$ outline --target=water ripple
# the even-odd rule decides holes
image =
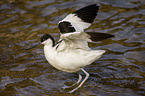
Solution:
[[[5,0],[7,1],[2,0],[0,3],[0,51],[1,49],[0,58],[1,65],[0,68],[0,96],[20,95],[24,96],[29,95],[38,96],[43,94],[45,96],[77,96],[87,96],[91,95],[96,96],[100,95],[101,96],[119,95],[120,96],[124,95],[133,96],[140,96],[144,94],[144,86],[145,80],[144,82],[145,74],[144,76],[145,50],[145,26],[144,28],[145,20],[145,0],[84,0],[86,1],[78,0],[28,0],[24,1],[20,0]],[[43,50],[43,46],[39,46],[33,49],[25,51],[20,49],[31,48],[29,47],[36,45],[40,41],[40,37],[45,33],[50,33],[57,41],[59,38],[59,32],[57,27],[57,23],[61,20],[68,14],[82,7],[89,5],[95,3],[97,3],[100,7],[97,18],[92,25],[86,31],[109,33],[115,35],[115,37],[110,39],[104,40],[94,44],[89,44],[90,47],[94,49],[103,49],[107,51],[100,59],[96,61],[92,64],[86,67],[86,69],[90,74],[90,78],[76,93],[72,94],[66,94],[67,90],[63,90],[61,87],[72,84],[77,81],[78,77],[78,73],[70,74],[57,70],[50,65],[46,60],[44,56]],[[80,71],[80,74],[84,75]]]

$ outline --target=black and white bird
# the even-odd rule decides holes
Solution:
[[[76,84],[80,84],[76,88],[68,92],[71,93],[72,93],[82,86],[83,83],[88,79],[89,75],[90,74],[83,69],[83,68],[88,65],[89,65],[101,57],[102,54],[105,53],[105,50],[92,50],[92,49],[88,47],[88,42],[95,42],[106,39],[114,36],[112,35],[103,33],[93,32],[84,32],[84,29],[88,28],[93,22],[97,15],[99,7],[98,8],[97,4],[93,4],[80,9],[72,13],[67,16],[61,21],[59,22],[58,27],[60,31],[60,40],[55,45],[55,42],[52,36],[48,34],[44,34],[41,38],[41,44],[45,45],[44,46],[44,53],[47,60],[52,66],[59,70],[72,73],[80,70],[84,72],[86,75],[86,76],[82,81],[82,77],[79,73],[79,77],[78,82],[72,85],[73,86]]]

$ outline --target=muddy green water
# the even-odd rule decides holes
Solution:
[[[143,96],[145,91],[145,27],[145,0],[1,0],[0,3],[0,96]],[[59,38],[59,33],[57,27],[57,23],[61,20],[68,14],[80,8],[95,3],[97,3],[100,7],[98,15],[95,21],[86,31],[93,31],[105,33],[109,33],[115,35],[115,37],[110,39],[106,40],[93,44],[89,44],[91,48],[96,49],[103,49],[107,51],[99,60],[90,65],[86,67],[86,71],[90,73],[90,77],[79,90],[72,94],[65,93],[71,89],[65,90],[61,88],[66,85],[70,85],[77,81],[78,77],[78,73],[71,74],[60,71],[52,67],[46,60],[44,56],[43,49],[42,45],[30,50],[25,51],[19,50],[24,48],[28,48],[38,43],[42,34],[47,33],[51,34],[57,41]]]

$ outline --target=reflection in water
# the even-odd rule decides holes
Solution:
[[[64,93],[69,90],[64,90],[60,87],[67,85],[70,85],[78,79],[77,74],[70,74],[56,70],[52,66],[48,64],[44,56],[43,50],[43,46],[39,46],[33,49],[27,51],[23,51],[19,49],[29,48],[35,45],[39,42],[41,34],[47,33],[51,34],[58,41],[59,37],[57,26],[57,22],[62,19],[68,14],[80,8],[93,3],[97,3],[100,7],[99,13],[94,23],[85,31],[95,31],[114,34],[115,38],[110,39],[99,42],[94,44],[89,45],[94,49],[104,49],[108,52],[102,56],[99,60],[90,65],[85,68],[91,74],[89,80],[85,83],[83,87],[79,89],[76,93],[72,94],[82,96],[87,95],[98,95],[103,96],[116,95],[120,95],[120,96],[128,94],[130,96],[139,96],[144,94],[144,77],[145,79],[144,72],[145,68],[144,65],[145,61],[144,57],[145,52],[144,48],[145,34],[144,35],[145,29],[144,25],[145,23],[145,1],[143,0],[104,0],[86,0],[85,2],[81,0],[71,0],[67,1],[63,0],[24,0],[26,1],[18,0],[2,0],[0,3],[0,51],[1,49],[0,58],[1,65],[0,68],[0,95],[3,96],[17,95],[28,96],[46,95],[51,96],[58,96],[71,95]]]

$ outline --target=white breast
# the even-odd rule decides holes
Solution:
[[[51,47],[46,45],[45,44],[44,49],[45,56],[48,62],[54,67],[60,70],[68,72],[75,72],[81,69],[79,68],[82,67],[83,67],[90,64],[96,60],[101,57],[101,55],[106,51],[102,50],[92,50],[88,51],[80,49],[75,49],[75,50],[67,48],[65,50],[61,51],[57,51],[56,52],[55,47]]]

